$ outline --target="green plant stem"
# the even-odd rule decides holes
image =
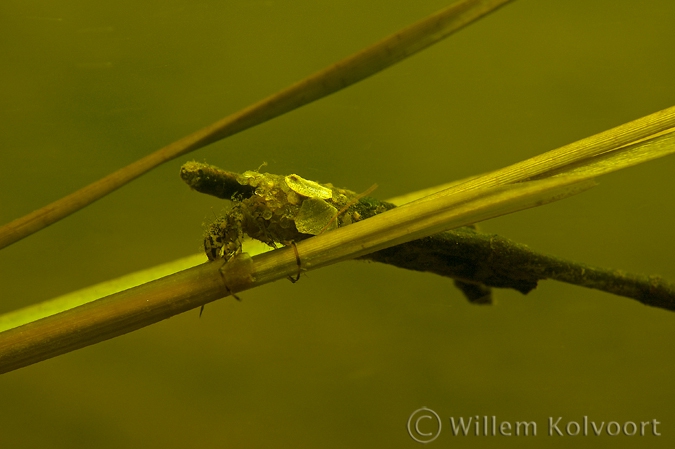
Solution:
[[[220,264],[201,265],[83,305],[4,332],[0,333],[0,373],[10,371],[136,330],[147,325],[186,311],[229,294],[219,273]]]
[[[432,45],[512,0],[462,0],[384,39],[379,42],[320,71],[259,102],[189,135],[87,186],[40,209],[0,227],[0,249],[32,234],[79,210],[165,162],[262,123],[345,88],[374,74]]]
[[[222,259],[204,264],[25,325],[0,333],[0,373],[7,372],[129,332],[203,305],[222,297],[296,274],[298,269],[295,252],[289,247],[252,257],[243,254],[227,263]],[[646,304],[675,311],[674,287],[654,277],[641,277],[590,267],[535,253],[526,247],[496,236],[480,234],[464,228],[376,252],[363,257],[405,268],[480,281],[490,285],[515,288],[520,291],[529,291],[539,279],[551,278],[593,288],[601,285],[603,290],[637,299]],[[374,218],[298,243],[297,248],[301,257],[303,270],[311,270],[348,257],[343,250],[343,239],[333,237],[364,225]],[[480,265],[481,258],[484,266],[490,266],[489,275],[469,272]],[[348,250],[353,254],[359,252],[357,245]]]
[[[296,254],[297,249],[304,271],[311,270],[360,256],[398,244],[437,233],[440,227],[453,228],[541,204],[543,198],[561,198],[561,194],[571,195],[592,185],[574,178],[566,180],[543,180],[507,188],[500,187],[418,203],[414,206],[400,207],[348,226],[299,242],[294,249],[289,247],[251,257],[243,253],[226,263],[220,259],[166,277],[0,333],[0,373],[9,371],[138,329],[228,295],[291,276],[297,275],[299,269]]]

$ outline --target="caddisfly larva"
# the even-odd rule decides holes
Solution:
[[[285,176],[249,171],[239,174],[224,171],[209,165],[191,162],[181,167],[181,177],[194,189],[220,197],[232,199],[232,206],[228,211],[209,225],[204,237],[204,249],[209,259],[213,260],[224,257],[228,260],[240,252],[244,237],[248,236],[275,248],[278,244],[286,245],[369,217],[389,209],[387,203],[374,207],[363,194],[359,195],[352,191],[305,179],[295,174]]]

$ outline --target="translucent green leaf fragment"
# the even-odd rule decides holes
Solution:
[[[313,235],[319,235],[324,228],[328,230],[337,228],[337,220],[333,220],[338,212],[336,208],[321,199],[315,198],[308,198],[303,202],[295,219],[296,228],[301,233]]]
[[[301,195],[309,198],[328,199],[332,198],[332,190],[313,181],[307,180],[295,174],[292,174],[285,177],[286,183],[290,189]]]

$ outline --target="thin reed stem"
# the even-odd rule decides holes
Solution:
[[[28,236],[83,208],[165,162],[257,125],[336,92],[362,80],[432,45],[512,0],[462,0],[392,35],[369,47],[334,64],[300,81],[277,93],[166,146],[143,158],[89,185],[40,209],[0,227],[0,249]]]

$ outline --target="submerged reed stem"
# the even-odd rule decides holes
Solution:
[[[105,177],[40,209],[0,227],[0,249],[28,236],[87,206],[147,172],[170,160],[260,124],[343,89],[375,74],[438,42],[512,0],[461,0],[338,62],[246,108],[172,143]]]

